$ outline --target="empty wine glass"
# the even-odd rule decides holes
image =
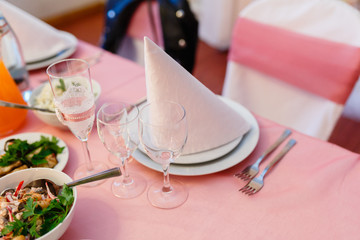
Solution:
[[[83,164],[79,165],[74,174],[74,178],[77,179],[91,175],[97,172],[103,171],[107,168],[104,163],[96,161],[92,161],[90,155],[87,142],[90,133],[94,124],[95,114],[95,103],[90,74],[89,64],[85,61],[80,59],[66,59],[54,63],[47,68],[47,72],[54,97],[55,108],[56,114],[59,120],[70,129],[73,134],[82,142],[82,145],[86,162]],[[93,186],[101,184],[105,180],[86,185],[89,186]]]
[[[118,166],[121,164],[121,159],[120,159],[113,154],[111,153],[109,153],[108,156],[108,161],[112,164]],[[130,156],[127,160],[127,164],[131,163],[133,160],[132,156],[131,158]]]
[[[185,202],[188,196],[188,192],[184,184],[178,181],[172,180],[170,184],[169,171],[170,163],[180,155],[185,145],[187,138],[187,130],[186,112],[182,105],[169,101],[160,101],[147,104],[141,110],[139,116],[139,135],[141,144],[149,157],[153,160],[162,165],[164,177],[163,181],[153,183],[148,190],[148,199],[153,206],[168,209],[177,207]]]
[[[114,180],[112,186],[112,191],[114,195],[120,198],[133,198],[141,194],[145,190],[147,183],[143,177],[135,173],[128,174],[127,166],[127,161],[132,153],[135,151],[139,144],[138,129],[138,117],[139,111],[137,107],[133,105],[121,102],[115,102],[111,103],[105,103],[100,109],[97,114],[97,126],[98,134],[100,138],[107,150],[118,158],[118,162],[123,175]]]

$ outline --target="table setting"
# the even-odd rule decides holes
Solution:
[[[145,68],[121,57],[79,40],[69,56],[63,55],[47,66],[31,70],[29,76],[30,87],[34,89],[46,83],[52,93],[62,84],[65,90],[62,95],[54,96],[56,116],[68,126],[54,125],[42,120],[34,110],[28,110],[25,121],[13,133],[0,137],[0,152],[6,151],[1,148],[9,138],[17,138],[31,142],[38,140],[41,135],[57,138],[64,152],[59,153],[59,166],[47,170],[61,173],[61,180],[57,179],[56,184],[68,183],[84,176],[77,175],[77,170],[86,163],[89,175],[108,169],[116,169],[121,176],[73,187],[76,201],[70,219],[57,239],[238,239],[357,239],[360,232],[358,227],[360,212],[359,202],[360,155],[325,141],[306,135],[260,116],[228,98],[214,94],[148,38],[144,38],[144,52]],[[34,180],[28,177],[21,179],[27,169],[6,175],[10,177],[17,174],[17,178],[4,182],[0,176],[0,186],[16,187],[17,182]],[[62,62],[76,62],[81,65],[73,63],[55,70],[53,67]],[[79,131],[72,126],[85,121],[89,124]],[[102,167],[95,171],[88,163],[100,162]],[[85,59],[91,56],[99,56],[94,64],[88,63]],[[75,107],[65,97],[76,98]],[[69,72],[75,73],[76,77],[70,76]],[[99,94],[93,95],[97,88]],[[116,160],[110,159],[111,154]]]

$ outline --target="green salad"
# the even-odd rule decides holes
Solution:
[[[11,139],[6,142],[4,147],[5,153],[0,156],[0,176],[5,175],[15,170],[19,170],[27,168],[36,167],[46,167],[53,168],[58,162],[56,158],[58,154],[62,153],[65,147],[61,147],[57,144],[59,140],[55,137],[49,138],[50,137],[41,136],[40,140],[32,143],[28,143],[28,141],[19,139]]]
[[[21,181],[17,188],[12,191],[6,191],[5,196],[0,196],[0,202],[5,204],[0,204],[0,211],[8,213],[4,216],[1,216],[0,227],[1,235],[2,239],[12,239],[18,237],[21,239],[35,239],[47,233],[53,229],[65,219],[71,209],[74,202],[73,190],[64,184],[63,189],[58,196],[54,196],[50,191],[48,187],[45,189],[40,187],[22,188],[24,181]]]

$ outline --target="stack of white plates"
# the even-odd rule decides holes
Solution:
[[[62,31],[59,31],[63,38],[64,39],[62,40],[67,42],[67,48],[63,49],[58,52],[54,54],[46,55],[39,56],[39,58],[35,60],[34,59],[28,60],[25,57],[26,66],[27,70],[31,70],[40,69],[46,67],[59,60],[64,59],[70,56],[75,52],[77,45],[78,41],[76,37],[70,33]]]
[[[257,144],[259,137],[259,126],[254,116],[243,106],[229,99],[221,97],[222,100],[244,117],[251,125],[251,130],[241,138],[238,138],[226,144],[213,149],[197,153],[180,156],[170,165],[170,174],[176,175],[189,176],[204,175],[221,171],[229,168],[243,161],[254,149]],[[162,167],[148,157],[140,145],[139,149],[134,152],[133,156],[137,161],[146,166],[157,171],[162,172]]]

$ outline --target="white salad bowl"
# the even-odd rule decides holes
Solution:
[[[23,186],[32,181],[38,179],[48,179],[52,181],[56,184],[60,185],[71,182],[72,180],[68,175],[60,171],[48,168],[31,168],[29,169],[21,170],[7,175],[0,178],[0,191],[3,191],[4,189],[11,188],[15,189],[21,181],[25,181],[24,182]],[[52,230],[46,234],[36,239],[38,240],[52,240],[59,239],[65,232],[69,226],[73,218],[77,200],[77,191],[75,187],[72,187],[73,191],[74,201],[70,211],[64,220]]]
[[[28,104],[32,107],[38,107],[42,108],[44,107],[38,105],[37,103],[37,99],[41,93],[43,94],[43,97],[50,99],[47,101],[52,102],[53,100],[53,96],[51,90],[50,84],[47,82],[45,82],[34,89],[31,94]],[[40,120],[49,125],[64,129],[68,129],[67,126],[63,125],[58,119],[55,113],[51,113],[39,111],[33,111],[34,113]],[[101,93],[101,88],[100,84],[96,81],[92,79],[93,93],[94,91],[95,101],[99,98],[99,97]],[[53,106],[52,108],[51,106],[50,110],[54,110]],[[42,92],[43,87],[45,89],[43,93]]]

